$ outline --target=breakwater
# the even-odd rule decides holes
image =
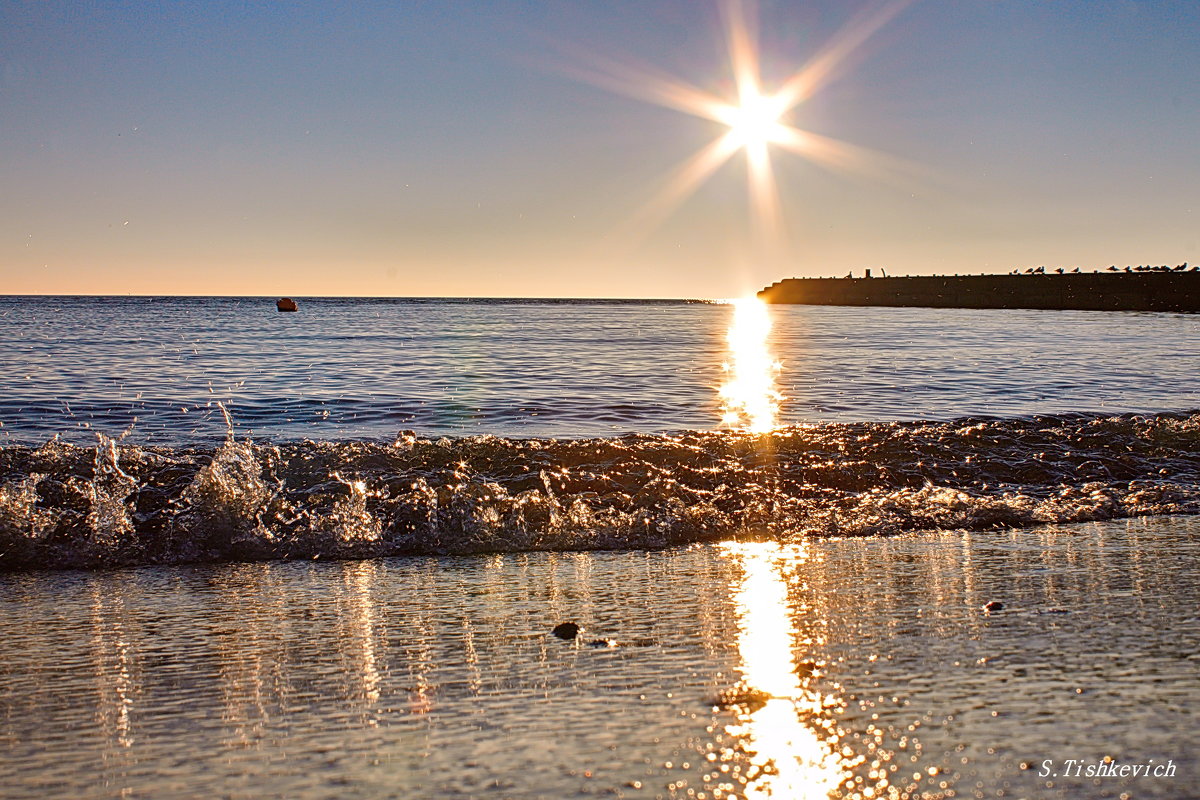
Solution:
[[[791,278],[778,281],[759,292],[758,296],[768,303],[822,305],[970,308],[1114,310],[1200,312],[1200,271],[1170,271],[1166,272],[927,276],[842,278]]]

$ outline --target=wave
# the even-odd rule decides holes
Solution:
[[[495,437],[423,438],[405,431],[392,443],[307,441],[276,444],[233,439],[209,448],[137,446],[98,433],[96,445],[84,447],[53,439],[40,446],[0,447],[0,569],[91,568],[116,565],[301,558],[339,558],[541,550],[648,549],[737,536],[872,536],[933,529],[982,530],[1149,515],[1200,513],[1200,411],[1175,414],[1113,416],[1074,414],[1013,419],[971,418],[947,422],[850,423],[792,427],[765,434],[690,432],[566,440]]]

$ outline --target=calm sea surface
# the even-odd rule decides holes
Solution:
[[[717,391],[731,356],[727,338],[734,307],[704,303],[301,299],[299,313],[278,313],[269,298],[47,298],[0,297],[0,434],[7,442],[39,444],[56,434],[91,444],[93,430],[115,436],[131,428],[130,441],[167,444],[220,442],[227,427],[216,401],[226,405],[238,434],[273,440],[392,440],[402,428],[424,435],[487,434],[524,437],[579,437],[716,428],[722,419]],[[1005,417],[1066,412],[1148,412],[1200,409],[1200,318],[1176,314],[772,306],[768,352],[780,362],[781,423],[945,419],[980,414]]]
[[[0,298],[0,784],[4,797],[457,798],[1194,798],[1200,785],[1200,582],[1200,317],[1174,314],[788,307],[699,303],[301,299],[298,314],[276,313],[273,299]],[[1158,774],[1096,776],[1103,763],[1160,768]],[[565,620],[583,628],[573,641],[549,634]]]

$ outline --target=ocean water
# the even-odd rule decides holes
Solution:
[[[589,437],[715,429],[722,418],[717,390],[724,378],[734,306],[702,302],[302,299],[299,313],[278,313],[267,298],[0,298],[0,438],[10,444],[41,444],[52,436],[90,446],[97,431],[141,444],[211,445],[224,439],[227,422],[215,403],[227,407],[237,436],[272,441],[391,441],[405,428],[424,436]],[[773,306],[766,348],[782,365],[776,387],[784,395],[777,422],[783,425],[868,421],[947,420],[976,414],[1007,418],[1075,412],[1150,413],[1200,409],[1196,360],[1200,350],[1200,319],[1184,314]]]
[[[1200,319],[1182,314],[845,308],[670,302],[302,299],[299,313],[277,313],[272,300],[215,298],[6,298],[0,306],[0,569],[199,561],[659,547],[740,536],[865,535],[931,529],[987,529],[1200,511]]]
[[[300,299],[300,313],[281,314],[264,298],[0,298],[0,783],[5,797],[456,798],[1190,798],[1200,784],[1200,614],[1200,318],[1177,314],[763,307],[751,303]],[[1095,774],[1109,764],[1162,768],[1156,775]],[[571,641],[550,634],[566,620],[583,628]]]

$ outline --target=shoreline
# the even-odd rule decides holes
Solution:
[[[465,798],[496,791],[511,797],[691,797],[686,790],[726,785],[726,795],[847,796],[872,786],[875,796],[965,796],[978,786],[1009,788],[1013,796],[1174,798],[1182,795],[1199,765],[1189,710],[1195,706],[1197,619],[1179,613],[1200,603],[1196,566],[1200,520],[1194,517],[1046,526],[999,533],[925,532],[891,538],[710,544],[667,550],[210,565],[64,574],[0,575],[0,605],[7,627],[0,736],[20,745],[0,756],[0,776],[13,798],[62,793],[85,798],[130,794],[365,796],[398,793]],[[1107,758],[1121,764],[1173,762],[1174,775],[1048,776],[1040,767]],[[572,642],[553,637],[551,628],[569,620],[583,630]],[[493,744],[480,731],[504,731]]]

